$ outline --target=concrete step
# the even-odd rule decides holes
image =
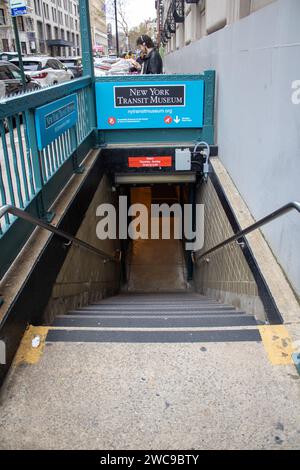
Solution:
[[[143,304],[135,305],[126,305],[120,304],[115,306],[103,305],[95,305],[84,307],[77,309],[80,311],[105,311],[109,312],[122,311],[132,311],[136,312],[143,311],[182,311],[191,311],[195,312],[200,311],[210,311],[214,310],[217,311],[221,310],[228,311],[237,311],[234,307],[229,306],[215,305],[187,305],[183,304],[169,305],[163,305],[159,304],[155,305],[141,305]]]
[[[86,307],[71,310],[65,315],[58,316],[48,334],[47,341],[98,342],[150,343],[203,342],[261,341],[255,317],[228,305],[225,305],[197,294],[142,294],[137,295],[121,295],[95,303]]]
[[[167,311],[163,309],[161,311],[147,310],[141,310],[139,311],[132,309],[128,311],[125,311],[121,309],[117,311],[95,310],[83,310],[80,309],[76,310],[72,310],[67,313],[67,315],[84,316],[95,316],[111,318],[112,317],[122,317],[126,316],[131,317],[139,317],[143,316],[150,317],[161,317],[170,316],[174,317],[178,316],[191,317],[205,315],[203,316],[211,315],[209,316],[218,315],[229,315],[233,316],[246,315],[246,313],[242,311],[232,310],[225,310],[221,309],[217,310],[206,310],[208,309],[193,311],[185,310]]]

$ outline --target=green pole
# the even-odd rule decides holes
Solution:
[[[17,19],[14,15],[12,18],[16,46],[18,55],[19,65],[19,67],[21,72],[21,76],[23,88],[25,91],[26,85],[26,80],[23,63],[22,59],[22,55],[19,37],[17,22]]]

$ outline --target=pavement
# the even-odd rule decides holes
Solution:
[[[197,449],[300,449],[300,377],[293,365],[276,366],[271,363],[262,342],[169,344],[81,343],[46,343],[43,352],[33,364],[22,362],[12,368],[1,393],[0,418],[0,449]]]

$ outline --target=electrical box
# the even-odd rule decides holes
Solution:
[[[191,171],[191,152],[189,148],[185,148],[187,149],[176,149],[175,152],[175,170],[178,171]]]

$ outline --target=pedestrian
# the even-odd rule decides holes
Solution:
[[[163,66],[162,59],[160,55],[158,50],[156,49],[152,40],[148,35],[141,35],[137,40],[137,45],[140,49],[144,55],[142,70],[141,74],[163,74]]]

